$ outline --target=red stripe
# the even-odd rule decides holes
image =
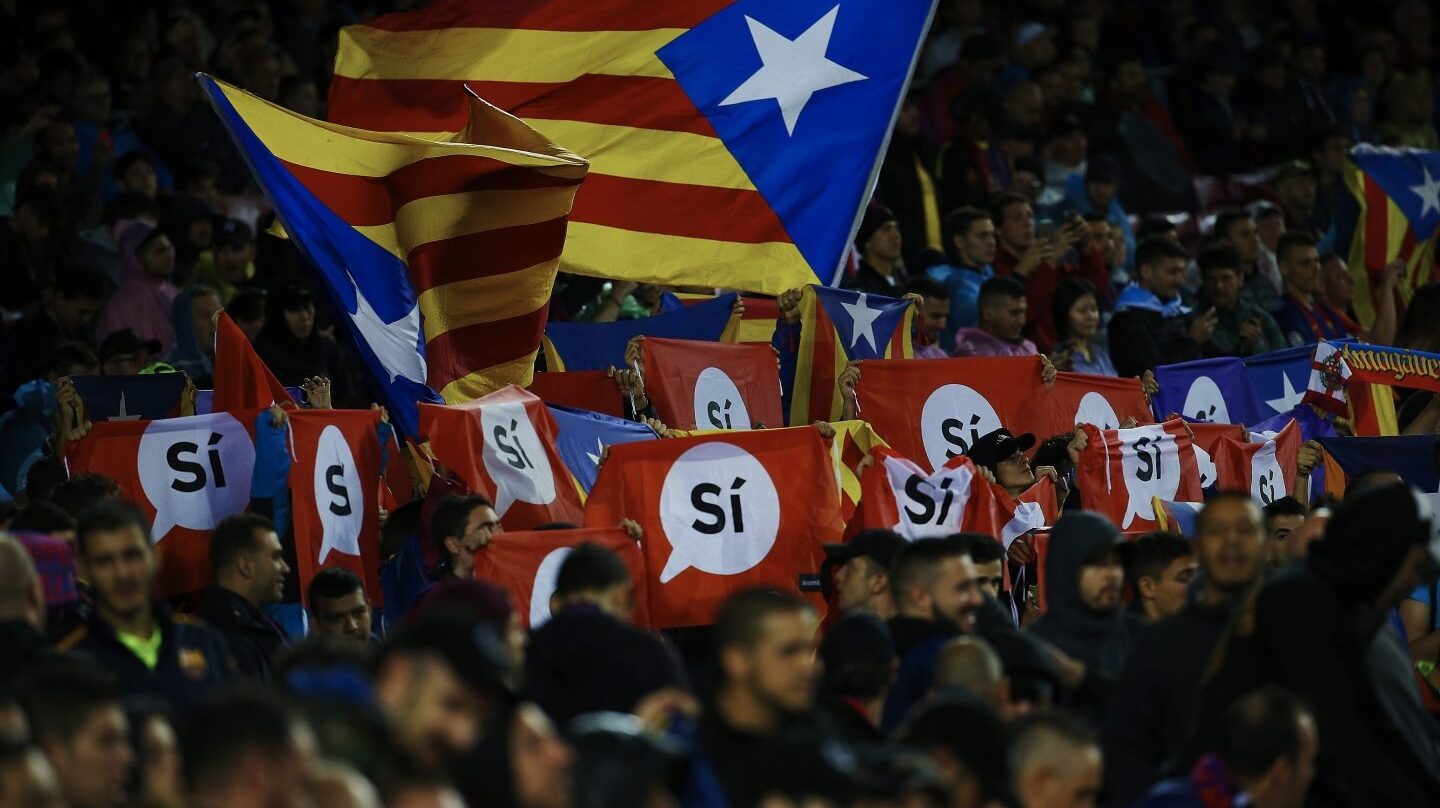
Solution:
[[[660,28],[692,28],[718,11],[732,4],[734,0],[668,0],[664,2],[645,2],[641,0],[492,0],[488,2],[473,0],[441,0],[419,11],[387,14],[365,24],[370,27],[390,31],[432,30],[455,27],[518,28],[563,31],[646,30]]]
[[[837,380],[841,368],[835,366],[837,358],[835,327],[818,296],[815,302],[815,334],[811,373],[808,380],[810,411],[807,423],[816,420],[829,420],[833,398],[836,392]]]
[[[1379,270],[1386,262],[1385,257],[1388,246],[1388,213],[1389,197],[1367,174],[1364,178],[1366,204],[1364,257],[1366,269],[1373,272]]]
[[[546,320],[547,309],[543,306],[534,312],[510,318],[451,329],[428,341],[426,347],[429,384],[437,389],[469,374],[522,357],[538,348]]]
[[[563,246],[567,222],[563,217],[535,224],[486,231],[424,244],[412,250],[407,260],[409,278],[417,294],[452,282],[492,276],[521,270],[559,257]]]
[[[790,242],[790,238],[774,211],[757,191],[730,189],[591,174],[579,189],[570,221],[602,225],[636,231],[743,243]]]
[[[450,80],[394,79],[358,79],[336,75],[332,77],[328,97],[327,116],[331,122],[379,131],[440,132],[459,132],[468,123],[468,101],[461,89],[463,82]]]
[[[450,194],[486,190],[527,190],[541,188],[562,188],[579,184],[579,179],[557,177],[526,167],[513,165],[481,155],[448,155],[422,160],[405,166],[384,177],[367,177],[332,172],[281,161],[322,203],[353,226],[371,226],[393,222],[395,211],[406,203],[419,199]]]

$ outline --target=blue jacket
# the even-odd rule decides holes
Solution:
[[[1117,196],[1110,203],[1107,209],[1102,212],[1111,226],[1117,228],[1122,232],[1127,248],[1125,269],[1129,272],[1133,272],[1136,247],[1136,239],[1130,223],[1129,215],[1121,205]],[[1090,198],[1086,187],[1084,173],[1071,176],[1066,183],[1064,205],[1082,216],[1096,211],[1096,207]]]
[[[978,324],[978,296],[981,285],[987,280],[994,276],[994,271],[990,264],[977,269],[969,267],[956,267],[943,278],[943,283],[949,295],[950,304],[949,317],[943,335],[952,342],[944,346],[949,350],[953,349],[953,333],[960,328],[973,327]]]

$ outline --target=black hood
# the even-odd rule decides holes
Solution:
[[[1326,525],[1324,535],[1310,546],[1310,560],[1315,569],[1349,599],[1356,601],[1372,601],[1392,579],[1412,546],[1428,544],[1431,528],[1429,514],[1422,511],[1414,493],[1405,483],[1395,482],[1355,492],[1338,506]]]
[[[1091,614],[1081,601],[1078,582],[1083,567],[1104,555],[1120,543],[1121,537],[1116,527],[1106,518],[1094,513],[1082,511],[1072,511],[1065,514],[1054,527],[1049,540],[1045,571],[1045,594],[1048,614],[1064,615],[1075,612]]]

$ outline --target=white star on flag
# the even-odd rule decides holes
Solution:
[[[1424,174],[1424,183],[1410,187],[1411,191],[1422,198],[1422,209],[1420,213],[1420,219],[1424,219],[1432,209],[1440,213],[1440,182],[1431,176],[1427,167],[1421,167]]]
[[[814,93],[832,87],[869,78],[829,60],[826,53],[839,9],[838,4],[794,40],[789,40],[748,15],[746,19],[753,41],[763,63],[762,67],[720,102],[721,106],[774,98],[781,110],[787,133],[793,135],[798,119]]]
[[[355,283],[356,311],[347,314],[388,375],[392,383],[398,376],[424,385],[427,373],[425,358],[417,350],[421,330],[420,315],[418,305],[414,306],[406,315],[392,323],[385,322],[366,298],[359,286]]]
[[[1271,407],[1278,413],[1288,412],[1300,404],[1304,397],[1305,389],[1295,390],[1287,375],[1281,372],[1284,388],[1284,392],[1280,397],[1267,400],[1266,404]]]
[[[596,439],[597,447],[596,451],[593,455],[587,451],[586,456],[594,463],[597,468],[600,464],[600,460],[605,448],[603,442],[598,438]]]
[[[139,420],[140,414],[129,414],[127,410],[126,397],[122,390],[119,402],[117,414],[107,419],[109,421],[128,421]]]
[[[854,348],[862,337],[870,346],[872,351],[879,352],[874,333],[873,327],[875,320],[884,312],[880,310],[870,309],[867,304],[867,297],[866,293],[860,293],[856,303],[841,303],[841,307],[848,313],[852,320],[851,339],[848,347]]]

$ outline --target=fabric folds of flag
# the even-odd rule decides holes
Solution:
[[[268,407],[274,404],[293,409],[296,405],[290,393],[278,380],[257,353],[244,333],[228,314],[221,311],[216,322],[216,337],[214,367],[214,389],[210,405],[212,411],[231,411]]]
[[[92,421],[122,421],[163,419],[181,415],[182,398],[186,385],[186,376],[178,373],[126,376],[72,376],[72,381],[84,407],[84,419]]]
[[[626,367],[625,348],[633,337],[640,336],[720,342],[734,342],[740,317],[737,308],[738,294],[729,293],[679,311],[671,311],[644,318],[600,323],[578,322],[556,322],[545,325],[543,343],[547,371],[602,371],[611,366]]]
[[[461,87],[465,85],[593,162],[594,171],[577,198],[565,249],[567,272],[672,285],[704,285],[775,294],[813,281],[831,282],[855,230],[935,2],[797,0],[785,4],[762,0],[508,0],[502,3],[442,0],[417,11],[391,14],[341,30],[328,112],[338,122],[382,131],[452,132],[464,119]]]
[[[1433,270],[1436,236],[1440,229],[1440,152],[1362,144],[1352,148],[1342,175],[1356,207],[1354,222],[1340,222],[1342,234],[1350,233],[1348,254],[1340,243],[1337,250],[1348,257],[1349,267],[1357,288],[1352,307],[1363,326],[1370,327],[1375,317],[1374,294],[1380,271],[1392,261],[1401,260],[1407,267],[1398,291],[1407,304],[1416,289],[1435,278]]]
[[[415,435],[418,400],[460,402],[530,378],[574,195],[587,170],[587,162],[556,146],[518,120],[470,94],[462,130],[440,141],[366,131],[308,119],[203,75],[200,84],[273,205],[287,234],[313,266],[352,336],[402,428]]]

